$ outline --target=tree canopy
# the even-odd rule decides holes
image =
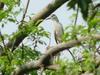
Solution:
[[[31,0],[27,0],[27,3],[25,9],[21,7],[21,0],[0,0],[0,23],[1,27],[0,34],[0,74],[3,75],[25,75],[23,74],[30,75],[99,75],[100,73],[100,8],[100,4],[99,0],[53,0],[46,6],[37,13],[33,15],[29,15],[29,22],[25,21],[26,15],[30,1]],[[44,37],[50,41],[50,33],[46,31],[43,27],[39,26],[45,19],[55,11],[61,7],[65,2],[66,4],[66,8],[69,7],[68,11],[72,9],[76,12],[72,17],[75,17],[70,25],[65,25],[64,32],[63,36],[62,37],[63,42],[53,46],[48,45],[45,39],[45,41],[40,38]],[[1,30],[6,26],[8,22],[12,23],[12,22],[16,25],[18,25],[18,30],[10,35],[6,34],[2,34]],[[73,59],[67,59],[61,58],[58,60],[53,60],[54,56],[63,51],[66,50],[69,52]],[[77,24],[78,17],[79,13],[81,13],[83,18],[86,23],[86,25],[82,24],[81,25]],[[44,45],[48,47],[45,50],[45,54],[44,54],[40,51],[38,51],[38,46],[40,45]],[[31,43],[31,47],[26,45],[22,42],[26,37],[29,43],[30,41]],[[22,19],[19,21],[17,18],[21,12],[22,13]],[[79,53],[78,57],[77,53]],[[17,9],[19,10],[14,10]]]

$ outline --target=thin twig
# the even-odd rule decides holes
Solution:
[[[72,52],[68,49],[67,48],[68,51],[71,55],[74,61],[75,62],[76,62],[75,58]]]
[[[79,7],[77,5],[77,8],[75,20],[74,25],[74,30],[73,28],[75,38],[77,41],[77,38],[75,34],[77,33],[75,31],[77,30],[75,30],[77,22],[78,15],[79,11],[78,13],[79,9]],[[83,48],[86,49],[84,45],[81,43],[80,43]]]
[[[74,35],[76,40],[77,39],[76,36],[76,31],[75,33],[76,29],[76,25],[78,16],[79,7],[77,5],[77,8],[75,20],[73,27],[73,37]]]
[[[6,51],[6,46],[4,42],[4,38],[1,32],[1,31],[0,29],[0,34],[2,42],[2,43],[4,47],[5,53]]]
[[[76,26],[78,15],[79,7],[77,7],[76,15],[74,24],[75,28]]]
[[[24,13],[22,18],[20,26],[21,25],[23,25],[23,22],[27,12],[30,1],[31,0],[28,0],[27,3]]]
[[[11,51],[13,52],[14,51],[14,47],[16,39],[15,39],[13,43],[12,44]]]
[[[7,48],[6,44],[5,44],[3,35],[2,34],[0,29],[0,34],[1,38],[4,48],[4,53],[7,53],[7,57],[10,63],[11,63],[11,59],[8,53],[8,49],[10,52],[9,48]]]
[[[21,53],[21,59],[25,58],[24,57],[24,44],[22,42],[21,50],[22,48]]]
[[[100,3],[98,3],[95,7],[94,5],[94,9],[97,8],[99,8],[100,7]]]

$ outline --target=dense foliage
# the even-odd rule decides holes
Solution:
[[[0,2],[4,3],[4,8],[2,9],[0,9],[0,24],[2,28],[9,22],[12,22],[19,25],[18,31],[11,35],[6,34],[2,34],[2,32],[0,32],[0,73],[2,73],[2,75],[10,75],[13,70],[17,67],[28,62],[37,60],[42,54],[42,53],[38,51],[38,45],[46,45],[45,41],[42,39],[40,38],[44,37],[48,39],[49,39],[49,33],[45,31],[42,27],[38,26],[40,24],[41,20],[40,20],[37,22],[29,22],[23,21],[23,24],[22,22],[17,20],[17,16],[25,10],[21,7],[21,1],[19,0],[0,0]],[[89,0],[68,0],[67,7],[69,7],[69,10],[72,9],[77,12],[72,16],[73,23],[65,27],[64,30],[63,41],[64,42],[70,41],[70,40],[79,38],[80,36],[84,36],[89,35],[92,37],[93,34],[97,34],[98,32],[100,35],[100,10],[99,8],[100,6],[95,6],[99,3],[95,4],[95,1]],[[56,71],[50,70],[45,70],[44,73],[46,73],[48,75],[80,75],[80,74],[85,72],[94,73],[94,75],[99,75],[100,73],[100,69],[96,67],[98,66],[96,59],[97,59],[95,54],[97,51],[99,56],[99,51],[100,42],[91,38],[92,39],[81,43],[75,47],[74,47],[71,49],[75,60],[63,59],[58,60],[53,63],[60,64],[60,69]],[[31,47],[26,45],[22,42],[12,53],[13,46],[12,48],[8,48],[4,42],[10,40],[11,41],[17,37],[17,36],[22,35],[23,33],[23,36],[27,36],[28,39],[26,40],[30,40],[32,46]],[[77,16],[80,11],[81,13],[83,18],[87,25],[80,25],[76,24],[77,18]],[[81,51],[81,54],[82,58],[78,59],[80,58],[76,57],[78,51]],[[32,75],[37,75],[37,71],[35,70],[29,73]],[[14,10],[17,9],[19,10]]]

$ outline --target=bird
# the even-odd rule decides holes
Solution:
[[[63,41],[63,39],[62,38],[64,34],[64,30],[62,25],[59,21],[58,17],[54,14],[53,14],[49,17],[45,19],[47,20],[51,19],[52,20],[52,24],[54,28],[54,36],[56,44],[62,43]],[[75,58],[72,52],[68,49],[67,50],[71,55],[74,61],[75,61]],[[59,60],[60,54],[61,53],[59,53],[56,59]]]
[[[53,24],[52,24],[54,28],[54,34],[55,42],[58,44],[63,42],[62,39],[62,37],[64,33],[63,27],[61,23],[59,22],[58,17],[54,14],[51,15],[51,16],[46,19],[46,20],[51,19]]]
[[[48,20],[50,19],[52,22],[52,23],[54,30],[54,37],[56,44],[62,43],[63,41],[62,42],[62,37],[64,33],[63,27],[61,23],[59,22],[58,17],[54,14],[53,14],[49,17],[45,19]],[[60,56],[60,52],[56,58],[56,60],[59,60]]]

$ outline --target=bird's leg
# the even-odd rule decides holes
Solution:
[[[54,36],[56,44],[59,44],[60,42],[58,39],[56,32],[55,30],[54,32]],[[59,61],[60,57],[60,53],[58,53],[54,58],[55,61]]]

